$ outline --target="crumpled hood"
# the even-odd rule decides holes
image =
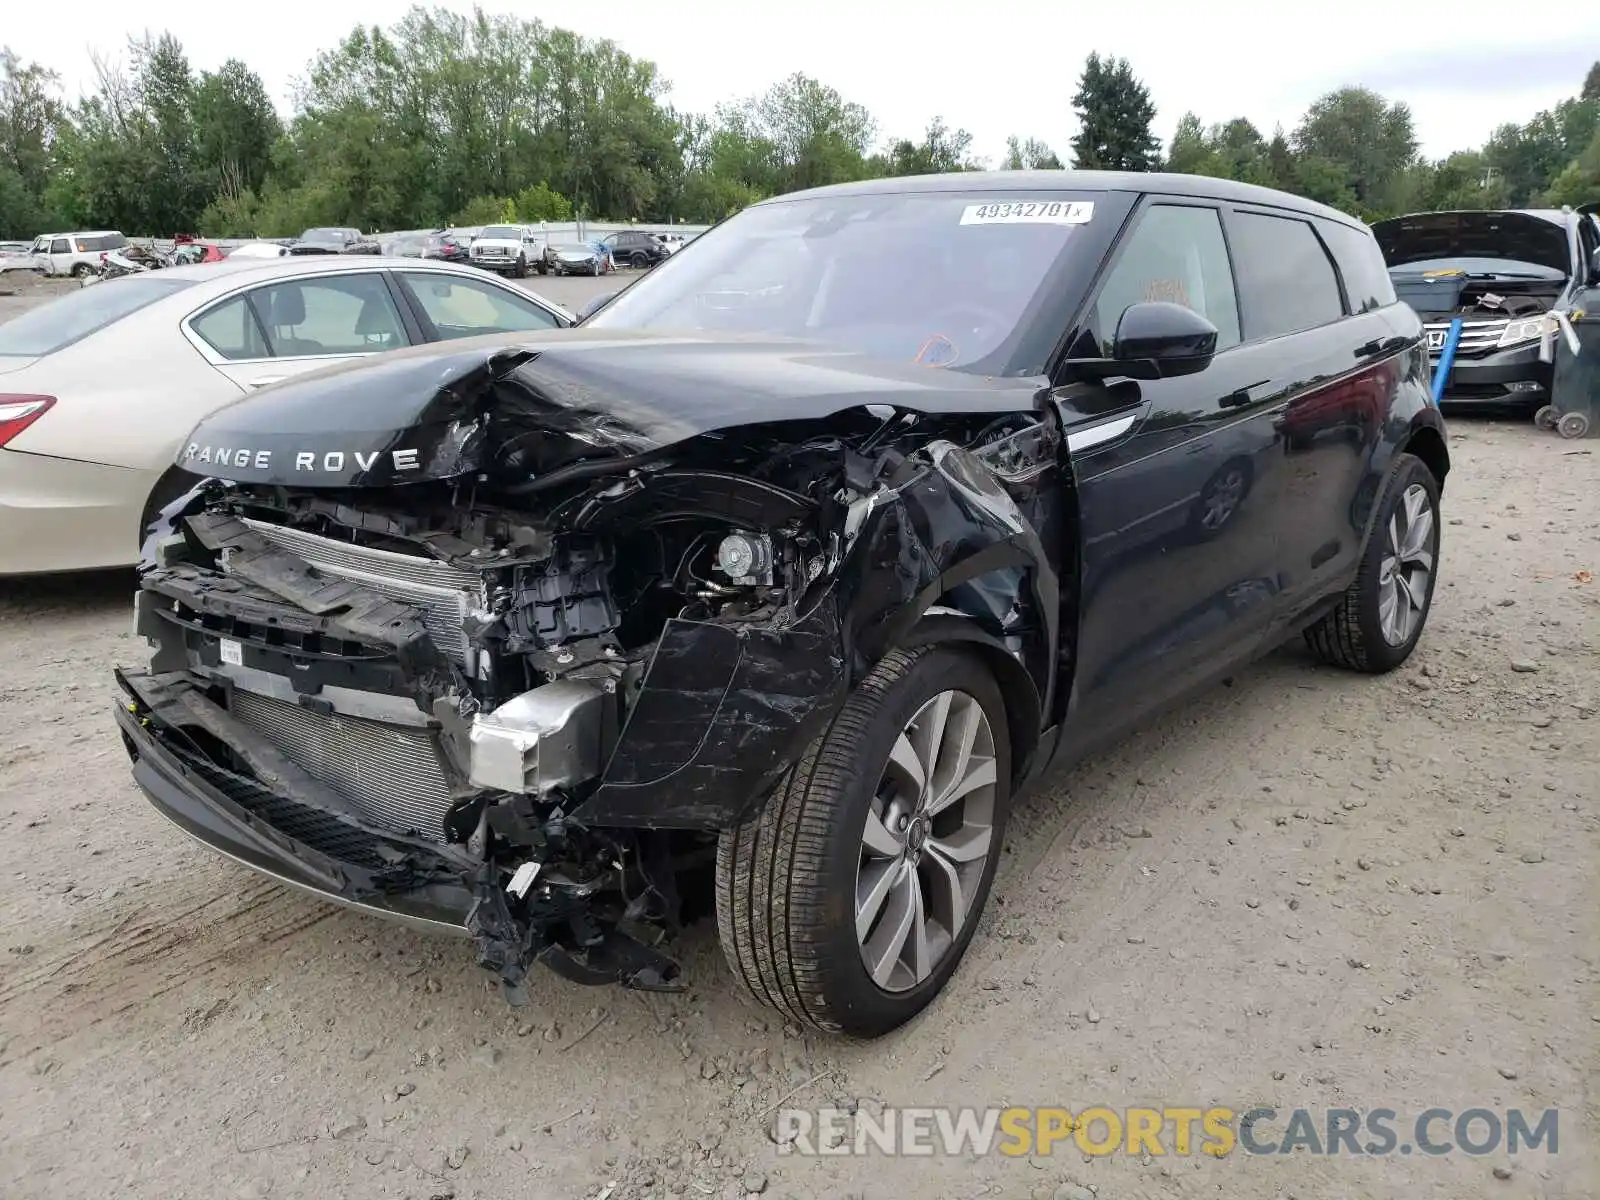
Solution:
[[[205,418],[187,438],[176,462],[189,471],[235,481],[310,487],[366,487],[448,479],[478,473],[529,479],[583,457],[625,457],[653,451],[714,431],[766,423],[818,419],[864,405],[891,405],[924,412],[1002,414],[1026,406],[1037,379],[994,379],[926,366],[890,363],[807,343],[759,338],[642,334],[582,329],[453,341],[412,348],[302,376],[234,403]]]
[[[1528,213],[1513,211],[1459,211],[1408,215],[1378,222],[1370,227],[1392,272],[1410,263],[1434,259],[1487,258],[1538,264],[1566,275],[1571,269],[1567,232],[1560,224]]]

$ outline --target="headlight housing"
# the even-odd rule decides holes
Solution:
[[[1497,343],[1497,348],[1503,348],[1538,339],[1544,334],[1548,318],[1545,314],[1534,317],[1512,319],[1508,324]]]

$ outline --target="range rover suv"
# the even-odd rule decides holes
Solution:
[[[979,924],[1019,789],[1291,637],[1339,668],[1382,673],[1404,662],[1423,633],[1438,572],[1447,450],[1418,317],[1394,296],[1374,238],[1348,216],[1292,196],[1226,181],[1154,174],[1003,172],[880,180],[789,195],[748,207],[602,305],[575,330],[469,339],[405,350],[267,388],[201,421],[177,458],[205,481],[164,509],[148,531],[134,622],[153,650],[147,669],[121,672],[119,721],[140,787],[181,828],[245,864],[330,898],[463,931],[515,1003],[540,963],[577,980],[656,990],[684,986],[669,938],[685,918],[685,880],[713,874],[718,932],[733,973],[760,1002],[826,1031],[877,1036],[913,1017],[949,982]]]
[[[1432,361],[1437,364],[1453,319],[1461,317],[1463,328],[1443,403],[1534,411],[1549,403],[1553,367],[1541,359],[1540,344],[1547,325],[1546,311],[1569,308],[1580,292],[1600,284],[1600,231],[1592,205],[1579,209],[1440,212],[1408,215],[1376,223],[1371,228],[1384,254],[1396,292],[1423,317]]]

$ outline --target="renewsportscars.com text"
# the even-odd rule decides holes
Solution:
[[[773,1133],[781,1153],[809,1155],[982,1156],[996,1153],[1007,1156],[1047,1155],[1059,1149],[1088,1155],[1181,1156],[1203,1154],[1218,1158],[1241,1151],[1253,1155],[1309,1154],[1363,1156],[1559,1152],[1559,1110],[1428,1108],[1410,1117],[1385,1107],[1278,1110],[1273,1108],[1127,1107],[1094,1106],[1077,1110],[1053,1107],[963,1108],[886,1108],[876,1115],[839,1108],[787,1109],[778,1112]]]

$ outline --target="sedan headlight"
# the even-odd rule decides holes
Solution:
[[[1504,348],[1541,338],[1545,330],[1548,318],[1542,314],[1536,317],[1515,319],[1509,322],[1497,343],[1497,348]]]

